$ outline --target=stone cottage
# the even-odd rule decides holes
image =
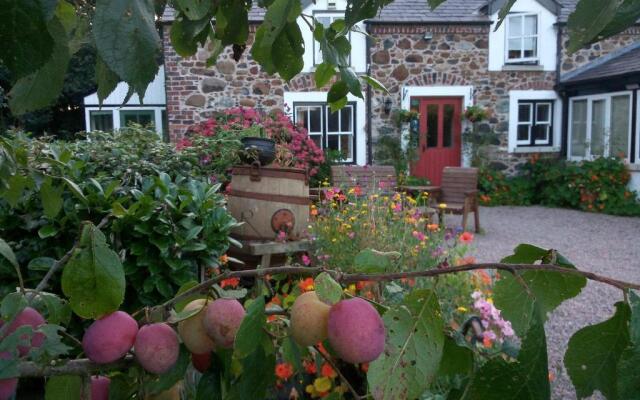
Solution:
[[[534,152],[576,159],[618,154],[624,156],[633,172],[640,169],[637,109],[638,80],[627,81],[622,87],[600,88],[599,97],[589,97],[594,91],[589,85],[579,88],[579,74],[601,66],[603,57],[615,58],[627,53],[626,62],[639,51],[630,51],[640,36],[640,27],[635,27],[570,55],[566,52],[567,40],[566,21],[578,0],[517,0],[503,24],[495,30],[498,12],[507,0],[447,0],[434,11],[429,8],[426,0],[395,0],[375,18],[363,22],[360,27],[373,37],[368,39],[362,34],[351,32],[351,65],[357,73],[367,73],[384,83],[390,94],[367,89],[364,99],[350,97],[346,107],[332,115],[326,102],[326,88],[316,89],[312,73],[322,59],[305,22],[299,21],[306,45],[303,72],[289,82],[264,74],[246,50],[239,62],[233,61],[230,53],[223,54],[214,68],[206,68],[207,49],[201,49],[193,58],[181,59],[170,46],[169,33],[174,11],[168,8],[163,18],[168,126],[170,138],[175,141],[193,124],[207,118],[214,111],[233,106],[256,107],[265,111],[284,108],[295,122],[304,125],[313,139],[322,147],[340,150],[346,163],[374,164],[376,139],[392,128],[391,111],[395,109],[415,110],[420,112],[418,158],[412,172],[438,183],[443,166],[465,164],[462,133],[466,127],[461,115],[466,107],[477,104],[489,110],[490,118],[485,128],[496,132],[500,143],[494,147],[491,157],[493,166],[511,172]],[[313,14],[317,21],[327,25],[344,15],[345,0],[302,0],[305,14]],[[616,81],[615,71],[590,77],[587,83]],[[256,8],[250,12],[252,34],[263,17],[261,9]],[[640,186],[640,171],[633,174],[634,184]]]

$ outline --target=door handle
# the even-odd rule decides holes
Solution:
[[[425,152],[426,150],[426,146],[424,143],[422,146],[422,151]]]

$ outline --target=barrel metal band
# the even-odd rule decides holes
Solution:
[[[290,204],[303,205],[308,205],[311,203],[311,199],[307,197],[303,197],[286,195],[269,194],[265,193],[259,193],[236,190],[232,189],[229,193],[230,196],[260,200]]]

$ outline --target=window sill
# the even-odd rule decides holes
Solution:
[[[502,71],[544,71],[544,66],[538,64],[534,65],[522,64],[506,64],[502,66]]]
[[[545,153],[560,152],[560,148],[559,147],[547,146],[523,146],[521,147],[516,147],[513,151],[513,153]]]
[[[627,168],[629,171],[636,172],[640,172],[640,164],[636,163],[626,163]],[[638,162],[637,160],[636,162]]]

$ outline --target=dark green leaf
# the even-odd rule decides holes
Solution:
[[[516,2],[518,0],[508,0],[503,6],[499,12],[498,15],[498,20],[494,30],[497,30],[501,25],[508,14],[510,10]]]
[[[204,31],[204,35],[208,35],[210,27],[210,22],[208,18],[193,21],[181,16],[179,16],[171,25],[170,35],[171,43],[177,53],[183,57],[188,57],[196,53],[198,47],[199,35]]]
[[[615,16],[605,28],[600,33],[599,37],[609,37],[621,32],[633,25],[640,17],[640,2],[637,0],[624,0],[618,8]]]
[[[207,67],[210,67],[216,64],[218,58],[224,49],[224,46],[223,46],[221,41],[217,39],[213,38],[210,41],[210,55],[208,59],[207,60]]]
[[[354,260],[354,272],[373,273],[379,273],[387,271],[391,266],[390,258],[400,253],[385,253],[370,249],[364,249],[357,254]]]
[[[42,239],[46,239],[46,238],[55,236],[58,232],[58,229],[53,225],[46,225],[41,227],[38,231],[38,236]]]
[[[215,34],[216,38],[221,40],[222,45],[233,44],[245,44],[247,40],[249,32],[248,11],[244,1],[228,0],[220,3],[216,14],[216,19]]]
[[[195,400],[222,400],[222,387],[220,375],[221,371],[213,366],[208,370],[207,370],[198,383]],[[217,358],[216,356],[212,356],[212,358]]]
[[[315,278],[314,283],[316,293],[319,299],[327,304],[332,305],[338,302],[342,297],[342,293],[343,291],[341,285],[337,282],[326,272],[322,272]]]
[[[328,103],[334,103],[346,97],[349,91],[347,84],[343,81],[336,81],[331,87],[328,93],[327,98]]]
[[[31,260],[28,265],[26,269],[37,271],[47,271],[55,264],[56,260],[50,257],[39,257]]]
[[[341,79],[346,83],[350,93],[359,98],[363,98],[361,90],[361,86],[357,76],[353,70],[349,67],[340,67]]]
[[[53,376],[48,379],[45,388],[45,400],[81,400],[82,384],[82,379],[80,376],[64,375],[59,376]]]
[[[375,89],[384,91],[385,93],[389,93],[385,86],[379,81],[376,79],[372,77],[367,75],[364,75],[360,77],[371,86]]]
[[[161,52],[161,41],[155,26],[154,4],[152,0],[139,0],[135,1],[123,0],[97,0],[93,25],[93,31],[98,53],[110,69],[130,85],[130,89],[138,93],[142,100],[148,84],[153,81],[158,70],[158,66],[155,60]]]
[[[15,255],[13,251],[6,241],[0,238],[0,254],[16,268],[20,267],[19,266]]]
[[[67,302],[54,294],[45,292],[39,292],[31,301],[32,306],[42,312],[46,320],[49,324],[62,325],[68,324],[71,314],[71,310]]]
[[[386,2],[383,0],[362,0],[360,1],[351,1],[347,2],[347,7],[345,11],[345,21],[348,27],[351,27],[362,20],[374,18],[378,12]]]
[[[304,43],[300,29],[296,22],[288,22],[285,26],[276,39],[272,48],[273,63],[281,77],[288,81],[302,71],[304,64],[302,57],[304,53]]]
[[[64,268],[62,276],[62,285],[63,293],[69,298],[71,307],[75,313],[84,318],[95,318],[117,310],[124,300],[125,286],[125,278],[122,264],[117,254],[109,248],[101,231],[90,223],[84,227],[80,246],[75,252]]]
[[[40,197],[44,211],[45,215],[50,218],[54,218],[58,214],[62,208],[63,202],[62,196],[63,188],[59,186],[54,186],[51,179],[47,178],[42,185],[40,189]]]
[[[42,7],[38,0],[0,0],[0,44],[0,62],[10,70],[15,78],[21,78],[33,73],[50,61],[54,46],[54,41],[47,28]]]
[[[87,204],[88,204],[88,200],[87,199],[84,195],[82,190],[76,183],[69,179],[65,177],[62,177],[63,182],[68,186],[71,191],[82,203]]]
[[[178,302],[174,305],[174,309],[178,312],[182,311],[187,304],[194,300],[207,297],[202,294],[197,293],[190,296],[185,299]],[[175,295],[179,295],[192,288],[198,285],[198,282],[194,280],[182,284]]]
[[[183,12],[190,20],[199,20],[205,18],[208,14],[215,3],[210,0],[176,0],[175,4],[179,10]]]
[[[329,63],[323,62],[322,64],[318,65],[314,74],[314,79],[318,88],[325,86],[335,74],[335,67]]]
[[[566,50],[570,53],[575,52],[585,45],[598,40],[601,33],[613,20],[620,4],[619,0],[603,2],[599,0],[581,0],[577,3],[575,11],[568,17],[567,26],[569,34],[569,42]]]
[[[24,295],[21,293],[13,292],[15,293],[10,293],[3,298],[0,307],[0,315],[7,320],[11,319],[26,307],[29,305]]]
[[[62,24],[57,18],[53,18],[48,24],[48,31],[56,39],[53,48],[50,52],[51,56],[41,68],[33,73],[18,80],[12,88],[9,94],[9,104],[11,109],[14,114],[19,115],[42,108],[49,106],[57,99],[61,92],[64,84],[64,79],[70,59],[67,34]],[[40,34],[45,34],[46,31]]]
[[[415,290],[407,295],[403,304],[387,311],[383,318],[387,332],[387,342],[385,352],[376,360],[370,364],[367,376],[370,387],[375,399],[384,400],[418,398],[429,386],[438,371],[444,344],[443,323],[437,298],[434,292],[427,290]]]
[[[110,69],[102,59],[99,55],[96,55],[96,73],[97,93],[100,105],[116,88],[120,80],[117,74]]]
[[[531,323],[530,328],[523,341],[521,350],[517,362],[508,362],[498,356],[485,363],[474,376],[467,391],[467,398],[471,399],[496,400],[546,400],[550,398],[550,387],[548,377],[546,342],[544,327],[538,313],[538,317]]]
[[[2,193],[2,197],[13,207],[15,208],[21,200],[24,190],[28,185],[29,181],[26,177],[22,175],[17,174],[12,176],[7,180],[8,188]]]
[[[266,322],[266,318],[264,310],[265,306],[264,297],[261,296],[253,300],[247,309],[247,313],[243,320],[241,325],[236,335],[234,349],[234,355],[239,358],[244,358],[255,352],[260,347],[262,339],[266,333],[264,329]]]
[[[258,346],[255,351],[241,361],[242,367],[242,373],[236,384],[231,387],[232,398],[243,399],[262,399],[266,398],[267,390],[272,387],[275,382],[275,376],[274,371],[276,363],[276,358],[270,343],[266,342],[261,344],[263,346]]]
[[[445,336],[443,351],[438,373],[439,376],[446,376],[452,378],[457,375],[464,376],[470,375],[473,368],[473,353],[469,348],[458,345],[454,339],[448,336]]]
[[[567,350],[564,359],[565,366],[577,393],[578,399],[590,396],[594,391],[599,390],[607,399],[618,399],[617,386],[618,364],[623,352],[630,342],[628,326],[631,312],[629,307],[626,303],[618,302],[616,306],[616,311],[613,317],[601,323],[585,327],[574,334],[569,341]]]

